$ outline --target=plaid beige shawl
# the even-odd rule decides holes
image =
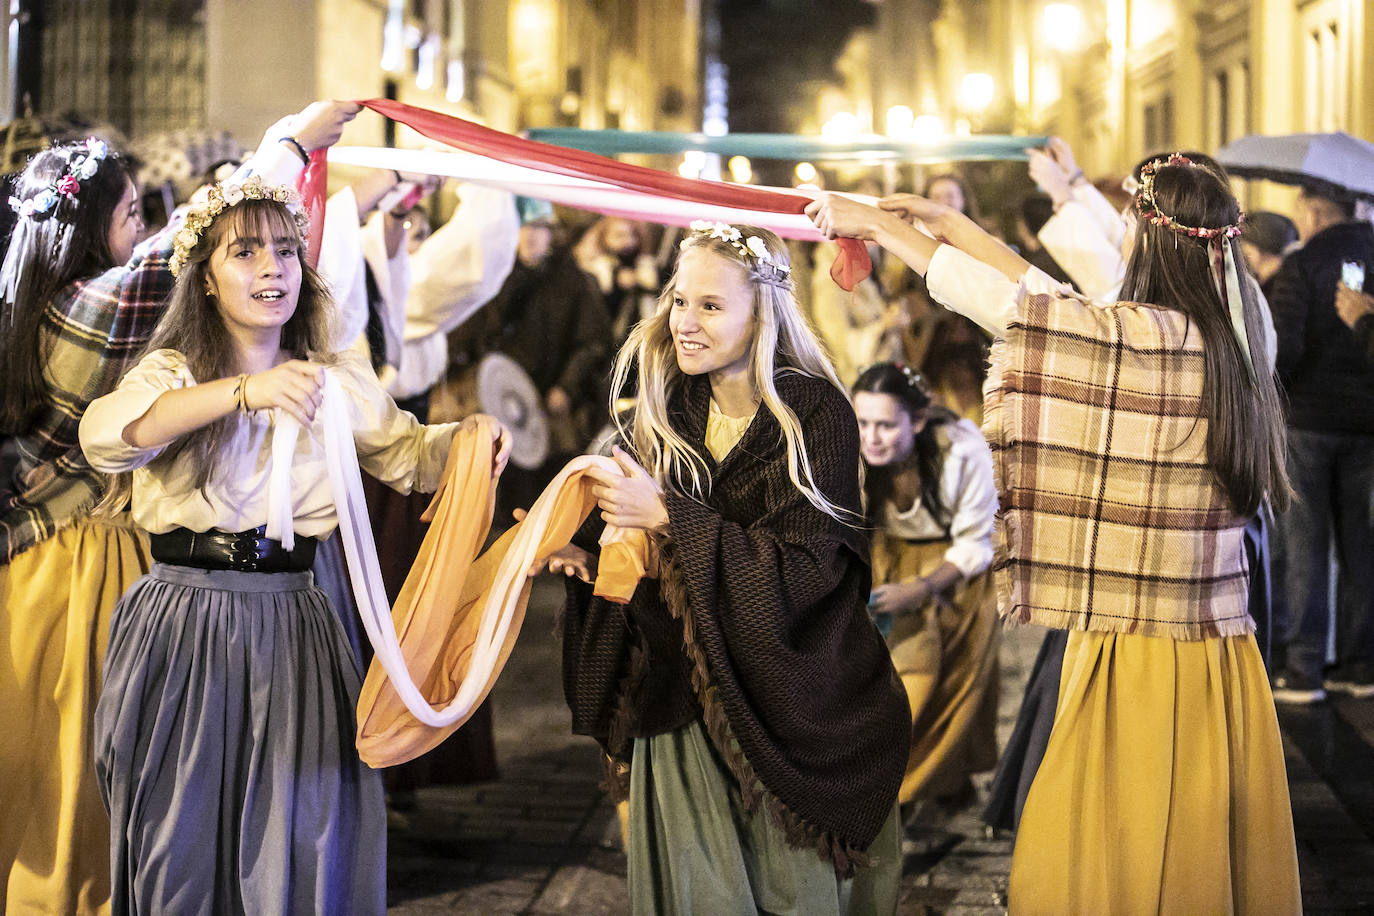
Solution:
[[[986,397],[984,432],[992,449],[1000,504],[995,571],[1003,620],[1068,629],[1123,632],[1183,639],[1244,634],[1255,628],[1246,610],[1248,576],[1242,544],[1243,519],[1234,512],[1204,453],[1208,422],[1200,415],[1204,367],[1200,334],[1182,313],[1135,303],[1098,304],[1071,297],[1022,294],[1005,337],[994,344]]]

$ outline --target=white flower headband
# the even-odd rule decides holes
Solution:
[[[761,278],[772,282],[785,283],[790,276],[790,266],[775,258],[769,250],[762,237],[754,235],[746,236],[736,227],[722,222],[695,220],[689,226],[692,234],[721,240],[727,243],[738,253],[758,268]],[[690,238],[683,240],[680,247],[686,249],[690,243]]]
[[[268,185],[257,175],[252,175],[240,182],[222,182],[200,188],[192,195],[182,228],[174,236],[174,250],[168,264],[173,275],[177,276],[205,231],[223,211],[247,200],[269,200],[284,204],[293,217],[304,246],[308,237],[309,223],[299,197],[293,189],[284,185]]]
[[[46,187],[27,199],[11,196],[8,200],[11,209],[21,217],[37,220],[42,220],[53,214],[62,197],[74,201],[81,189],[81,182],[94,176],[109,153],[107,143],[97,138],[91,137],[86,140],[83,148],[75,151],[58,176]]]

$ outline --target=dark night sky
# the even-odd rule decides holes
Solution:
[[[857,0],[720,0],[722,35],[722,59],[729,69],[729,123],[731,132],[794,132],[798,126],[790,120],[798,97],[815,91],[806,81],[834,78],[833,64],[854,27],[873,23],[873,4]]]

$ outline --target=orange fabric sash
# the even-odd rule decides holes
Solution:
[[[408,673],[429,703],[438,708],[449,706],[463,692],[470,694],[462,715],[451,723],[433,727],[418,720],[398,694],[379,660],[373,659],[359,698],[357,746],[362,761],[373,767],[394,766],[434,748],[467,720],[489,693],[510,654],[523,621],[530,588],[529,569],[567,544],[597,503],[585,469],[596,466],[622,473],[613,460],[589,456],[577,457],[561,471],[535,503],[526,519],[509,530],[486,552],[478,554],[490,528],[494,509],[495,481],[490,477],[492,431],[487,421],[454,437],[442,485],[424,516],[432,523],[391,613]],[[644,530],[607,528],[603,539],[595,593],[611,600],[628,601],[645,571],[650,544]],[[487,659],[475,648],[487,638],[500,639],[499,652]]]

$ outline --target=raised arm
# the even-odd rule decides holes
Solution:
[[[837,195],[823,195],[807,207],[806,213],[829,238],[848,237],[875,241],[927,278],[932,296],[944,305],[968,317],[996,336],[1004,330],[1005,316],[1019,283],[1030,269],[1030,264],[960,213],[915,195],[903,195],[882,200],[878,209]],[[907,220],[917,220],[926,228],[925,232]]]

